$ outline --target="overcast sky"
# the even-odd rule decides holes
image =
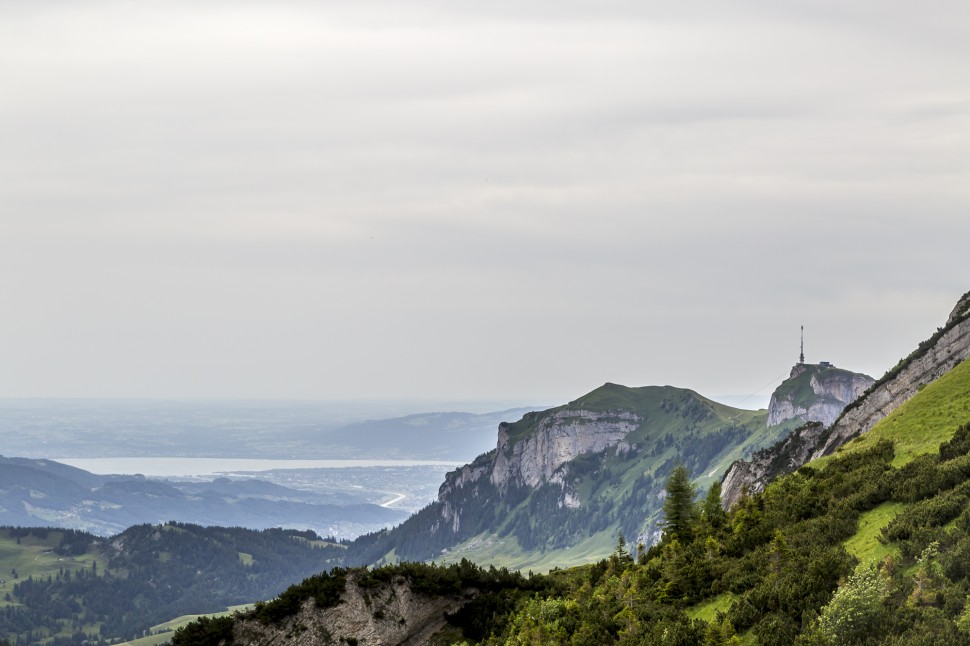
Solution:
[[[806,326],[806,357],[879,376],[940,326],[970,281],[970,3],[872,1],[624,2],[414,0],[334,2],[263,1],[51,2],[0,1],[0,397],[405,398],[563,402],[608,381],[632,385],[673,384],[711,395],[770,392],[797,360],[799,325]]]

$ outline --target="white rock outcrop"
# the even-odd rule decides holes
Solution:
[[[833,424],[847,405],[855,400],[874,383],[874,379],[866,375],[820,364],[795,364],[788,379],[771,396],[767,425],[772,426],[795,420],[805,423],[810,422],[820,422],[826,426]],[[793,387],[801,382],[805,382],[811,393],[807,398]]]
[[[449,474],[439,489],[438,500],[442,506],[442,521],[455,532],[459,532],[462,521],[461,509],[452,502],[455,493],[482,480],[501,490],[514,486],[535,487],[547,482],[559,483],[563,488],[561,506],[578,509],[583,502],[564,480],[564,465],[580,455],[599,452],[614,446],[621,452],[629,451],[631,447],[624,440],[629,433],[639,428],[643,419],[632,411],[626,410],[593,411],[580,408],[564,408],[544,415],[527,437],[516,440],[509,435],[513,425],[506,423],[499,424],[496,449]]]
[[[496,458],[490,474],[492,483],[498,486],[504,486],[511,482],[533,487],[551,479],[560,466],[582,454],[599,452],[618,444],[631,432],[639,427],[643,419],[630,411],[596,411],[565,409],[544,417],[534,432],[527,438],[510,445],[508,426],[500,426]]]
[[[470,590],[461,595],[428,597],[414,592],[403,577],[369,590],[361,590],[353,575],[348,578],[345,592],[341,596],[341,603],[333,608],[318,609],[312,599],[308,599],[297,614],[284,620],[280,625],[265,625],[253,620],[237,621],[234,630],[234,643],[267,646],[345,646],[349,643],[355,643],[359,646],[419,646],[428,642],[432,636],[444,627],[446,613],[453,613],[475,596],[475,590]]]

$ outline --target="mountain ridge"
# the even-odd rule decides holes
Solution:
[[[315,526],[325,533],[331,524],[342,519],[355,522],[391,524],[407,517],[404,512],[367,503],[334,504],[322,495],[255,480],[241,482],[220,478],[210,482],[184,482],[148,479],[143,476],[98,475],[54,461],[0,457],[0,525],[34,526],[44,524],[54,527],[87,531],[103,535],[114,534],[139,523],[160,522],[174,518],[184,522],[227,526],[246,525],[254,529],[263,529],[283,525],[304,524],[308,527]]]
[[[649,545],[660,537],[657,521],[663,501],[662,481],[679,461],[689,465],[696,480],[709,485],[735,459],[773,441],[788,430],[785,426],[766,426],[767,410],[749,411],[718,403],[688,389],[666,386],[629,387],[609,382],[568,403],[542,411],[529,411],[519,421],[499,424],[495,448],[445,476],[436,501],[395,528],[358,538],[348,551],[348,566],[400,560],[454,559],[460,556],[512,567],[524,567],[540,553],[562,554],[561,565],[587,561],[609,553],[618,532]],[[581,557],[571,548],[585,544]],[[501,544],[499,561],[493,552]]]
[[[872,385],[857,399],[849,404],[829,428],[821,424],[807,424],[800,427],[774,445],[758,452],[749,460],[739,460],[731,465],[723,477],[722,502],[727,508],[736,503],[745,492],[752,493],[759,491],[779,475],[793,471],[814,459],[831,454],[848,441],[864,433],[921,390],[970,356],[970,291],[961,296],[942,327]]]

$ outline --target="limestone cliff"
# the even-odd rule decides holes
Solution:
[[[505,486],[512,482],[533,487],[544,481],[551,480],[559,467],[579,455],[598,452],[617,444],[640,425],[642,418],[632,411],[624,410],[595,411],[568,409],[554,412],[542,418],[532,436],[513,444],[510,440],[509,431],[510,425],[506,423],[500,425],[495,459],[490,474],[493,485]]]
[[[775,390],[771,397],[767,425],[772,426],[794,421],[805,423],[810,422],[819,422],[829,427],[839,416],[847,405],[855,400],[874,383],[874,379],[866,375],[837,368],[827,363],[817,364],[798,363],[794,366],[788,379]]]
[[[244,644],[303,646],[345,646],[351,643],[360,646],[419,646],[426,643],[446,625],[445,615],[456,611],[476,595],[476,590],[469,589],[460,594],[426,596],[417,592],[402,575],[376,588],[362,589],[358,583],[358,577],[352,574],[348,579],[339,604],[333,608],[319,609],[312,598],[304,601],[298,613],[277,624],[265,624],[251,618],[242,618],[234,623],[233,634],[235,643]]]
[[[562,504],[571,507],[580,506],[579,500],[564,481],[561,467],[580,455],[599,452],[615,445],[620,453],[630,448],[623,441],[628,434],[638,428],[643,418],[629,410],[614,410],[596,411],[570,407],[564,407],[544,414],[530,413],[523,420],[535,419],[535,426],[525,438],[513,438],[510,433],[512,425],[506,422],[499,425],[496,449],[480,457],[473,462],[449,474],[439,489],[438,499],[442,506],[442,516],[455,532],[460,528],[461,506],[452,502],[456,492],[483,479],[500,491],[514,486],[535,487],[546,482],[558,483],[562,488]]]
[[[847,441],[871,429],[874,425],[912,397],[924,386],[936,380],[970,355],[970,291],[957,302],[943,327],[870,387],[856,400],[848,405],[830,427],[819,424],[808,425],[798,429],[776,445],[755,453],[750,461],[736,461],[727,471],[722,486],[722,503],[728,508],[737,501],[744,491],[757,492],[778,476],[791,472],[815,458],[830,454]]]

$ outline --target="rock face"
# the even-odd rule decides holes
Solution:
[[[912,397],[924,386],[934,381],[970,356],[970,291],[957,302],[946,323],[933,337],[922,343],[913,353],[871,386],[860,398],[845,407],[840,416],[827,428],[822,424],[814,424],[801,427],[777,444],[754,454],[750,462],[736,461],[728,470],[722,483],[722,504],[727,508],[735,504],[744,491],[757,492],[778,476],[791,472],[813,459],[830,454],[851,439],[871,429],[874,425]]]
[[[234,641],[241,644],[304,646],[346,646],[349,642],[361,646],[418,646],[425,643],[446,625],[445,614],[455,612],[476,595],[474,589],[460,595],[430,597],[414,592],[403,577],[365,592],[357,585],[355,576],[350,576],[338,606],[324,610],[316,608],[312,598],[306,601],[297,615],[288,618],[280,625],[265,625],[253,620],[237,621],[234,627]]]
[[[750,461],[738,460],[731,465],[722,482],[722,506],[727,510],[736,503],[744,493],[755,493],[761,491],[772,480],[780,475],[793,471],[808,461],[823,439],[826,429],[820,422],[811,422],[795,430],[777,444],[757,452],[751,457]]]
[[[803,422],[819,422],[826,426],[833,424],[847,405],[855,400],[874,383],[874,379],[866,375],[843,370],[827,364],[807,364],[801,363],[794,366],[788,379],[779,386],[772,395],[769,406],[768,427],[795,420]]]
[[[634,412],[627,410],[594,411],[570,408],[566,408],[543,416],[528,437],[515,441],[510,435],[511,424],[505,423],[499,424],[497,448],[449,474],[439,489],[438,501],[442,503],[442,518],[457,532],[461,524],[461,509],[451,502],[455,492],[487,477],[489,483],[500,490],[513,486],[535,487],[545,482],[554,482],[563,486],[563,505],[576,508],[581,504],[574,492],[570,491],[563,481],[561,466],[580,455],[599,452],[616,445],[621,452],[629,448],[623,441],[628,434],[637,429],[643,420]]]
[[[559,467],[581,454],[598,452],[617,444],[628,434],[639,427],[643,419],[630,411],[616,411],[596,412],[584,410],[562,410],[545,417],[540,421],[534,434],[522,441],[510,445],[509,424],[500,424],[496,456],[490,475],[492,483],[498,486],[505,486],[511,482],[533,487],[544,481],[551,480]]]

